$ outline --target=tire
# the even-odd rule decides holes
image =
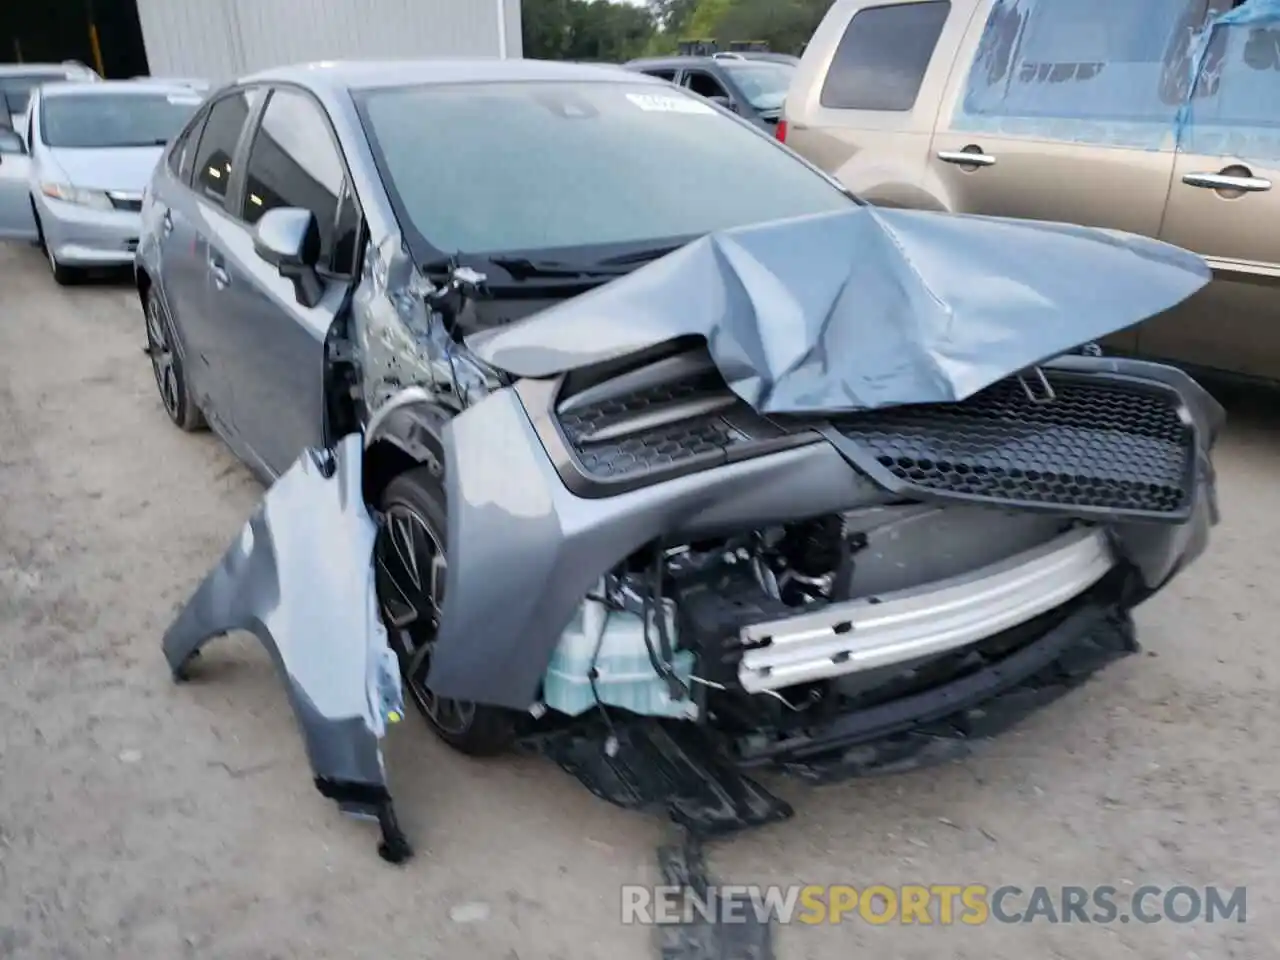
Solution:
[[[419,540],[412,549],[417,569],[442,577],[447,558],[446,496],[438,468],[423,466],[399,474],[387,486],[379,503],[385,521],[379,530],[376,563],[380,602],[391,645],[400,661],[402,676],[410,696],[436,734],[456,751],[475,756],[490,756],[505,752],[516,736],[518,715],[505,709],[437,698],[425,687],[443,583],[434,590],[425,575],[418,576],[419,585],[397,559],[414,537],[404,535],[406,528],[420,522],[424,527],[416,535],[435,542],[431,546]],[[418,610],[415,618],[405,624],[411,606]],[[436,549],[444,559],[438,562],[427,551]],[[412,596],[409,605],[396,599]]]
[[[154,284],[147,292],[144,317],[147,340],[147,352],[150,357],[159,395],[166,413],[174,424],[185,432],[196,432],[206,428],[206,422],[190,390],[180,355],[176,348],[172,325]]]
[[[83,276],[83,271],[60,264],[51,250],[46,244],[41,221],[35,210],[34,202],[32,202],[32,210],[37,230],[37,244],[46,257],[49,264],[55,283],[61,286],[71,286],[79,282]]]

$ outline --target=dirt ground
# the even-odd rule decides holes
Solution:
[[[620,924],[621,884],[653,881],[661,824],[608,807],[549,764],[535,759],[465,760],[438,744],[415,714],[393,730],[387,754],[402,817],[419,850],[407,868],[392,868],[376,858],[371,825],[347,820],[315,792],[285,698],[265,653],[250,638],[229,638],[210,648],[200,682],[173,685],[158,641],[172,614],[241,526],[262,491],[214,438],[176,432],[163,415],[143,353],[141,312],[127,284],[57,289],[36,250],[0,246],[0,958],[490,958],[508,960],[653,957],[650,930]],[[714,875],[735,883],[1113,885],[1123,892],[1143,884],[1248,886],[1246,922],[946,926],[788,926],[775,936],[781,960],[894,957],[1204,960],[1274,956],[1280,937],[1275,836],[1280,835],[1280,716],[1275,621],[1280,572],[1280,411],[1267,418],[1254,399],[1231,405],[1233,423],[1217,457],[1225,516],[1208,556],[1139,614],[1146,654],[1128,659],[965,762],[901,777],[816,789],[793,783],[774,784],[797,807],[796,819],[709,850]]]

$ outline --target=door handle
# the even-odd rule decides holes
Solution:
[[[979,148],[975,148],[956,151],[942,150],[937,153],[937,158],[945,162],[963,166],[984,167],[989,167],[996,164],[996,158],[983,152]]]
[[[1185,174],[1182,178],[1182,182],[1190,186],[1209,189],[1248,192],[1261,192],[1270,190],[1272,186],[1271,180],[1250,175],[1233,175],[1221,173],[1202,172]]]
[[[209,265],[209,272],[216,287],[221,290],[226,288],[230,283],[230,276],[224,265],[220,262],[216,260],[210,260]]]
[[[174,227],[173,222],[172,214],[170,210],[166,209],[163,214],[161,223],[163,234],[167,236],[172,233]]]

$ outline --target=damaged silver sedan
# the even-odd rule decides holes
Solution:
[[[201,647],[231,629],[255,632],[283,675],[319,789],[350,812],[379,819],[387,859],[404,860],[411,847],[396,823],[379,741],[401,714],[401,685],[442,739],[468,754],[534,748],[619,805],[660,810],[702,837],[787,817],[792,810],[750,776],[753,768],[780,768],[820,782],[950,759],[1137,647],[1129,613],[1201,553],[1217,516],[1211,455],[1224,412],[1182,371],[1098,353],[1093,342],[1183,301],[1210,279],[1198,257],[1152,240],[1069,226],[872,208],[739,118],[670,85],[602,67],[524,62],[322,65],[260,74],[215,94],[170,149],[147,194],[137,271],[158,387],[170,418],[187,430],[209,425],[269,484],[263,504],[168,629],[163,648],[176,678],[196,678]]]

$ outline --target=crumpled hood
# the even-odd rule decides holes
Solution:
[[[546,377],[626,355],[684,336],[705,336],[712,357],[731,388],[762,413],[806,413],[961,400],[1018,371],[1140,322],[1183,301],[1205,285],[1212,275],[1202,258],[1177,247],[1129,234],[1061,224],[861,206],[837,213],[755,225],[709,235],[621,279],[508,326],[468,337],[467,344],[482,361],[518,377]]]

